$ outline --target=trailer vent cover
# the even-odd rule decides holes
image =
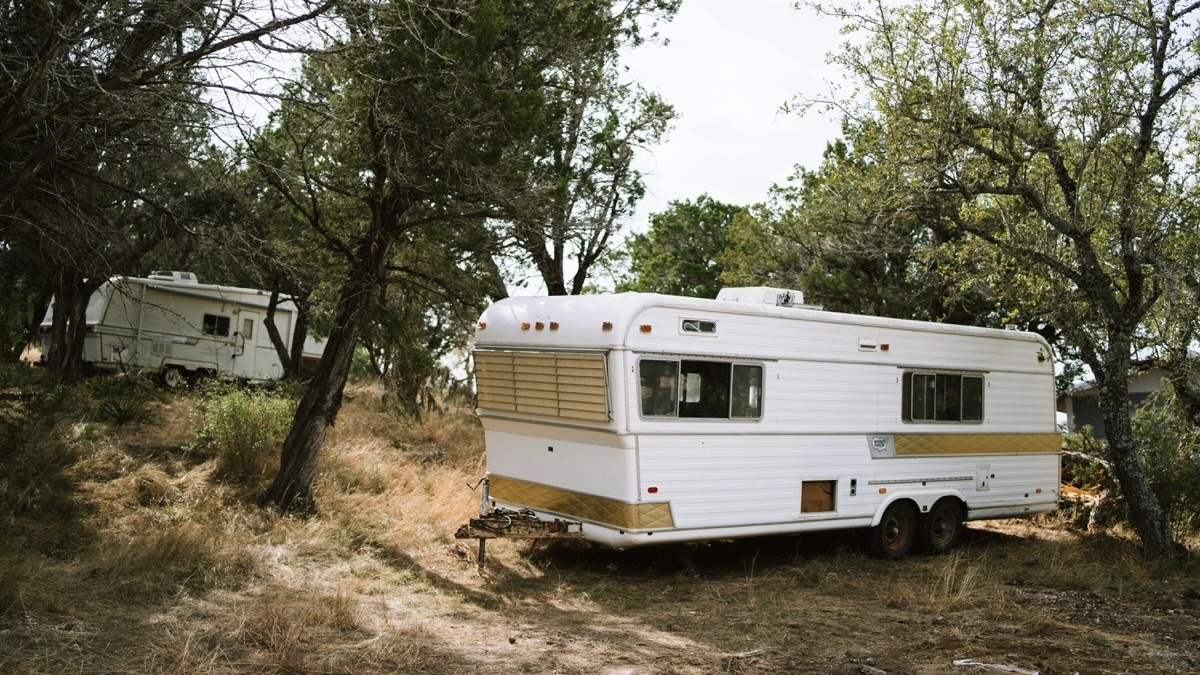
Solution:
[[[608,421],[609,417],[604,354],[572,354],[537,352],[479,350],[474,353],[479,408],[591,421]]]

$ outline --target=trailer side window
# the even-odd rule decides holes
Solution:
[[[733,390],[731,410],[730,416],[734,418],[760,418],[762,408],[762,366],[734,364],[733,369]]]
[[[642,417],[672,417],[714,419],[757,419],[761,416],[763,371],[762,366],[724,362],[691,360],[674,361],[643,359],[639,367]]]
[[[912,422],[983,422],[983,378],[979,376],[939,373],[910,373],[904,373],[902,392],[902,419]]]
[[[229,335],[230,323],[230,318],[226,316],[208,314],[204,314],[202,326],[202,334],[226,337]]]
[[[728,418],[730,407],[730,376],[731,364],[727,363],[707,361],[680,361],[681,375],[686,383],[684,395],[679,407],[679,416],[687,418]]]
[[[643,359],[640,363],[640,382],[642,415],[648,417],[674,417],[678,415],[677,407],[678,377],[678,362]]]

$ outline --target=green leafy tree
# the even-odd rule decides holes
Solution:
[[[773,188],[771,201],[754,207],[735,221],[723,256],[725,281],[739,285],[768,284],[803,289],[807,301],[837,311],[975,325],[998,322],[998,317],[972,283],[964,286],[944,268],[962,266],[953,255],[953,244],[962,236],[943,212],[956,207],[957,199],[943,195],[916,195],[900,188],[904,183],[888,160],[883,131],[869,119],[843,125],[845,138],[829,144],[818,170],[799,169],[789,183]]]
[[[695,297],[714,298],[722,286],[721,277],[725,270],[721,257],[735,218],[743,211],[744,207],[727,204],[702,194],[697,200],[672,201],[666,210],[651,215],[648,233],[633,235],[628,241],[629,276],[618,285],[619,290],[662,293]]]
[[[658,96],[622,79],[618,47],[642,44],[646,18],[669,19],[679,7],[679,0],[637,0],[614,5],[610,0],[586,0],[565,5],[562,21],[593,26],[592,30],[605,35],[606,45],[587,44],[560,55],[560,62],[547,71],[539,123],[532,146],[535,157],[529,189],[511,205],[509,215],[499,223],[506,253],[534,266],[551,296],[582,293],[595,266],[609,256],[614,237],[646,191],[641,174],[633,164],[638,150],[661,141],[676,113]]]
[[[936,1],[833,10],[862,32],[864,40],[834,56],[860,84],[861,116],[875,117],[886,132],[887,156],[905,191],[930,199],[951,195],[961,203],[945,213],[963,234],[982,279],[1002,305],[1053,324],[1096,377],[1112,463],[1135,527],[1149,555],[1168,559],[1176,554],[1169,521],[1153,493],[1135,447],[1128,395],[1128,377],[1146,338],[1146,321],[1196,260],[1173,258],[1195,234],[1189,201],[1190,165],[1180,153],[1196,120],[1189,105],[1200,70],[1200,56],[1192,47],[1200,36],[1200,5],[1087,0],[1034,4],[1009,0]]]
[[[557,72],[592,51],[604,53],[615,48],[614,37],[622,20],[609,3],[546,3],[517,0],[442,1],[422,4],[396,1],[346,3],[339,14],[345,28],[327,52],[311,56],[305,66],[304,88],[282,107],[272,126],[252,147],[263,175],[297,217],[338,261],[329,268],[337,288],[324,355],[301,402],[281,452],[281,467],[264,499],[284,509],[302,511],[313,508],[311,486],[317,459],[328,427],[334,423],[359,336],[372,329],[372,317],[388,312],[390,290],[421,297],[433,276],[415,262],[438,264],[426,246],[485,232],[484,221],[508,217],[537,180],[540,142],[548,125],[547,92]],[[471,267],[469,256],[442,262],[450,277]],[[400,318],[415,306],[403,297],[393,306]],[[462,250],[478,251],[487,247],[471,244]],[[381,344],[379,332],[373,333],[373,344]]]

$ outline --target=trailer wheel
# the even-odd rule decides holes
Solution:
[[[867,550],[870,555],[894,560],[904,557],[912,549],[917,537],[917,522],[916,513],[911,503],[906,501],[899,501],[890,505],[884,513],[880,523],[866,531]]]
[[[962,510],[958,500],[952,497],[946,497],[937,501],[927,514],[921,518],[920,527],[920,538],[922,549],[928,553],[938,555],[945,553],[956,545],[961,535],[964,520]]]
[[[165,369],[162,374],[163,384],[169,388],[178,388],[184,386],[187,380],[183,369],[177,366],[172,366]]]

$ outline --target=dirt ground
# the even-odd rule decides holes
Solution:
[[[1187,673],[1200,671],[1200,595],[1194,575],[1146,573],[1146,578],[1113,577],[1076,556],[1079,541],[1022,524],[972,527],[962,550],[942,557],[913,557],[894,563],[864,558],[846,537],[785,538],[714,544],[690,552],[702,575],[693,578],[671,550],[606,551],[576,546],[543,548],[529,554],[525,543],[494,543],[491,566],[479,576],[468,545],[450,542],[452,564],[426,565],[395,550],[321,561],[279,558],[261,580],[245,588],[169,598],[159,604],[50,606],[5,614],[0,621],[0,672],[266,672],[311,673],[399,672],[447,674],[468,672],[649,674],[654,673],[867,673],[912,674],[1001,672],[995,666],[1021,668],[1007,672],[1072,673]],[[963,659],[994,666],[955,665]]]
[[[946,556],[911,556],[895,563],[865,557],[851,533],[715,542],[686,550],[700,574],[693,577],[673,547],[612,551],[575,543],[494,542],[484,572],[476,569],[475,542],[454,540],[452,534],[479,506],[469,486],[483,470],[471,420],[420,429],[389,422],[369,408],[348,413],[330,443],[318,483],[319,515],[302,520],[255,507],[252,487],[218,479],[211,461],[178,443],[195,411],[169,401],[153,422],[119,431],[76,423],[49,430],[71,440],[57,456],[37,455],[20,474],[18,453],[0,460],[0,489],[9,510],[0,526],[0,673],[527,673],[600,674],[811,673],[924,674],[1006,672],[1056,674],[1200,672],[1200,568],[1195,558],[1168,565],[1145,561],[1128,535],[1082,534],[1065,529],[1062,519],[971,523],[961,546]]]

